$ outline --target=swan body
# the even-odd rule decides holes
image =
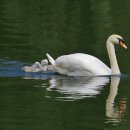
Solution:
[[[64,74],[70,76],[84,76],[88,75],[86,76],[97,75],[109,75],[111,72],[111,70],[101,61],[95,57],[90,55],[79,53],[75,53],[77,54],[73,54],[61,56],[60,57],[56,59],[56,64],[55,62],[56,68],[60,74]],[[88,60],[85,60],[86,59]]]
[[[49,61],[54,67],[57,72],[64,75],[73,76],[92,76],[109,75],[119,75],[120,73],[120,72],[117,61],[115,53],[114,44],[117,44],[127,49],[127,48],[122,37],[118,35],[114,34],[115,35],[111,35],[107,40],[106,44],[109,57],[110,61],[111,68],[110,68],[102,62],[102,61],[95,57],[87,54],[79,53],[72,54],[68,55],[64,55],[59,57],[55,60],[47,53],[46,55],[47,55]]]

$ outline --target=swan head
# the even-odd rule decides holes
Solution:
[[[115,34],[114,34],[110,36],[109,37],[107,41],[112,43],[115,44],[119,45],[124,48],[127,49],[127,45],[126,47],[124,39],[119,35]]]

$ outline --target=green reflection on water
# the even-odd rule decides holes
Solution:
[[[13,1],[5,0],[7,1],[1,0],[0,3],[0,59],[11,59],[13,60],[31,62],[38,61],[45,58],[45,53],[48,52],[55,58],[60,55],[78,52],[88,53],[98,57],[107,64],[109,64],[108,56],[107,56],[105,44],[107,38],[110,34],[115,33],[122,35],[125,39],[129,49],[129,34],[130,36],[129,27],[130,19],[129,15],[130,7],[130,1],[117,1],[99,0],[98,2],[94,0],[54,0],[39,0],[35,1],[31,0]],[[114,126],[110,121],[108,124],[104,123],[108,121],[105,115],[106,100],[109,92],[109,83],[105,86],[99,95],[95,96],[95,98],[86,98],[79,100],[75,100],[71,102],[68,102],[60,100],[53,100],[58,96],[66,96],[66,94],[60,94],[56,91],[46,91],[50,86],[50,79],[42,80],[41,79],[37,80],[32,79],[28,80],[18,78],[0,78],[0,129],[47,129],[58,130],[73,129],[77,130],[88,129],[119,129],[127,130],[129,127],[130,114],[129,113],[129,82],[129,77],[121,79],[117,96],[115,99],[115,106],[117,106],[121,99],[127,99],[127,103],[126,114],[121,121]],[[128,59],[130,54],[128,49],[127,53],[119,48],[116,48],[117,55],[119,62],[121,72],[128,74],[130,73],[129,66],[130,63]],[[47,98],[48,94],[52,98]]]
[[[108,1],[102,2],[97,4],[93,1],[55,1],[55,3],[48,1],[40,1],[40,0],[36,2],[32,1],[24,2],[23,1],[19,2],[17,1],[13,3],[9,1],[3,1],[1,8],[2,8],[1,13],[1,43],[2,50],[1,54],[4,57],[8,57],[27,60],[34,60],[39,59],[45,57],[44,55],[46,52],[50,52],[52,54],[56,57],[59,55],[77,52],[92,53],[97,55],[104,55],[100,49],[100,47],[105,48],[105,45],[101,43],[106,41],[107,37],[112,31],[110,33],[111,20],[109,10],[110,10],[110,6]],[[101,45],[95,48],[94,45]],[[14,55],[18,53],[18,56]],[[102,12],[103,9],[103,14]]]

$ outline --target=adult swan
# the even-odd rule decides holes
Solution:
[[[59,57],[55,60],[47,53],[47,56],[49,61],[54,67],[56,71],[60,74],[71,76],[92,76],[109,75],[120,75],[120,71],[118,65],[115,52],[114,44],[120,45],[121,46],[126,49],[127,49],[127,46],[126,46],[124,41],[122,37],[118,35],[112,34],[114,35],[109,36],[109,38],[107,40],[106,45],[110,61],[110,63],[111,69],[100,60],[97,58],[93,56],[87,54],[79,53],[72,54],[68,55],[64,55]]]

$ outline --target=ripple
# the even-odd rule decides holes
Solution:
[[[26,73],[22,71],[22,67],[27,64],[27,63],[19,61],[14,61],[2,59],[0,59],[0,77],[23,77],[23,79],[47,79],[56,75],[55,74],[54,72],[50,72],[40,73],[42,72],[36,73]]]

